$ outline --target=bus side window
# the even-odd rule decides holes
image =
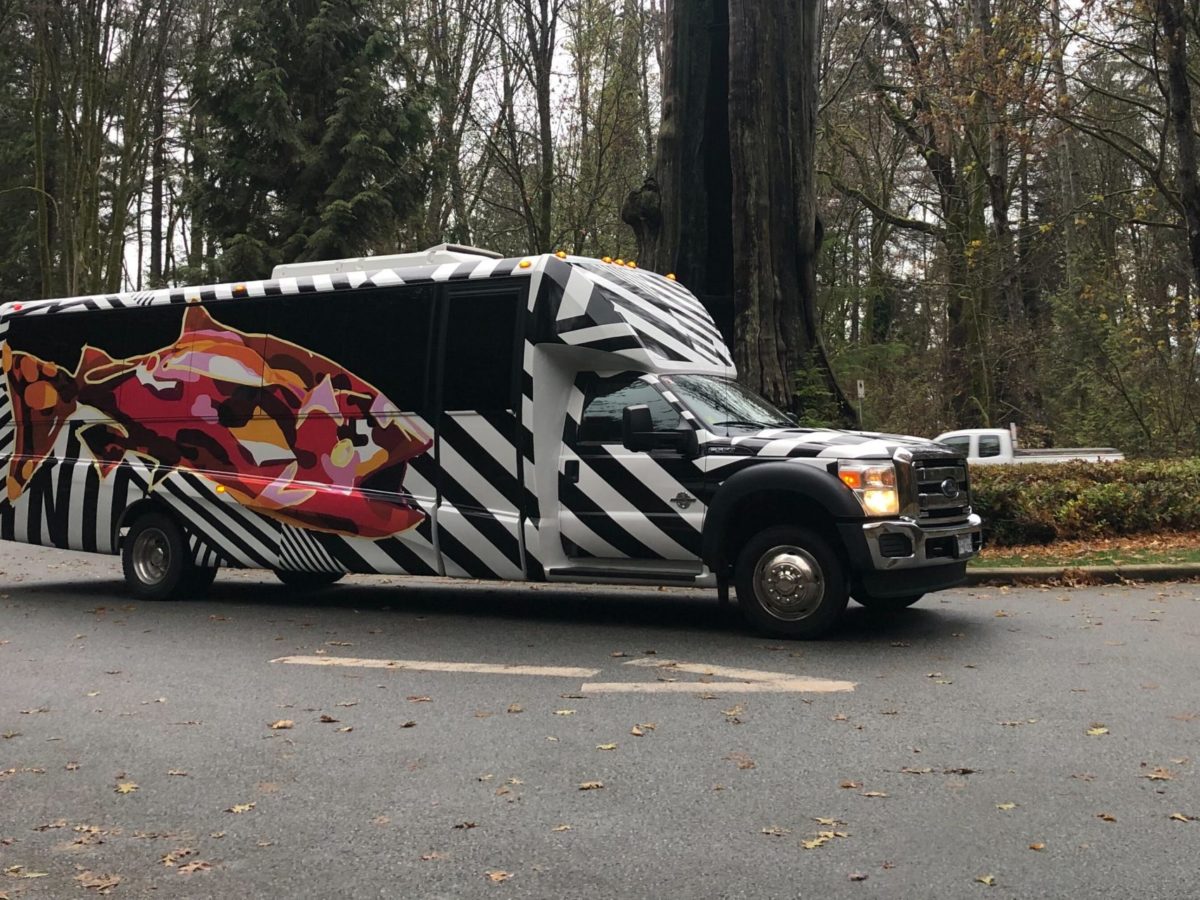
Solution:
[[[286,298],[269,330],[272,336],[322,357],[374,388],[401,413],[423,413],[426,409],[430,329],[436,288],[431,285],[405,285],[384,288],[328,293],[307,293]],[[283,358],[267,361],[275,368],[294,366],[285,353]]]
[[[521,295],[517,288],[507,287],[500,290],[493,289],[450,294],[445,330],[442,382],[442,411],[447,412],[495,412],[515,409],[518,378],[520,371],[516,335],[518,303]]]

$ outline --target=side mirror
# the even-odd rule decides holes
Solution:
[[[634,451],[650,451],[653,446],[653,423],[649,407],[643,403],[623,408],[622,414],[622,443],[628,449]]]

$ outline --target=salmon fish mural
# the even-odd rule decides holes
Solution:
[[[4,343],[1,362],[12,400],[16,442],[6,478],[6,499],[15,503],[52,450],[62,430],[70,426],[93,455],[102,475],[108,475],[128,454],[149,462],[157,479],[178,468],[198,473],[247,507],[293,526],[369,538],[384,538],[417,526],[426,516],[402,487],[408,463],[431,448],[431,439],[374,387],[330,359],[283,340],[221,325],[203,306],[187,306],[179,337],[173,344],[141,356],[116,360],[100,349],[85,345],[74,372]]]

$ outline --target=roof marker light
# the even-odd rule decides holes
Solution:
[[[621,266],[625,265],[625,261],[620,258],[618,258],[614,261],[616,265]]]
[[[669,280],[673,281],[677,280],[675,273],[671,272],[672,273],[667,273],[665,277]]]
[[[233,288],[233,294],[243,294],[247,292],[246,284],[236,284]]]
[[[605,263],[612,263],[614,259],[610,256],[605,256],[601,258],[601,261]]]
[[[565,259],[567,255],[566,252],[562,250],[557,250],[555,256],[559,259]]]
[[[636,269],[637,265],[636,261],[631,260],[627,264],[628,268]]]
[[[518,263],[518,267],[522,269],[528,269],[532,264],[529,259],[523,259]]]

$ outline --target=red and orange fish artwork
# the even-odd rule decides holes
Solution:
[[[104,476],[130,454],[144,460],[160,473],[178,468],[200,474],[249,508],[294,526],[370,538],[391,536],[417,526],[426,516],[402,486],[408,463],[431,448],[431,438],[402,414],[380,391],[330,359],[269,335],[249,334],[221,324],[204,308],[195,304],[185,310],[180,336],[173,344],[141,356],[117,360],[95,347],[85,346],[74,372],[5,344],[1,362],[13,404],[16,443],[6,479],[7,499],[16,502],[66,426],[76,428],[80,440],[91,452]]]

